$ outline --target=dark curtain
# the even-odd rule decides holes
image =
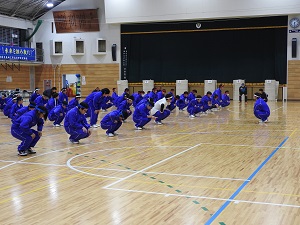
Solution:
[[[219,82],[225,82],[230,83],[235,79],[244,79],[248,82],[263,82],[267,79],[275,79],[282,83],[286,83],[287,63],[287,28],[274,28],[270,29],[229,30],[221,31],[192,32],[153,34],[122,34],[122,48],[127,47],[128,52],[127,69],[127,79],[131,82],[140,82],[144,79],[152,79],[156,82],[174,82],[178,79],[187,79],[191,82],[202,82],[207,79],[215,79]]]

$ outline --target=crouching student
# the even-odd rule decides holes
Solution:
[[[138,130],[142,130],[146,124],[150,122],[151,119],[156,119],[156,117],[150,115],[150,110],[153,108],[154,104],[152,101],[148,101],[145,103],[143,103],[139,105],[135,108],[135,110],[133,114],[133,120],[135,123],[135,128]]]
[[[122,111],[126,110],[128,114],[129,115],[125,118],[128,118],[132,113],[131,109],[130,108],[133,103],[134,99],[134,97],[132,96],[125,95],[124,98],[126,98],[126,99],[122,101],[119,105],[117,109],[118,111]],[[124,122],[127,120],[125,119],[122,121]]]
[[[230,101],[229,92],[227,89],[223,95],[222,94],[222,99],[221,106],[224,107],[229,106],[230,105]]]
[[[14,120],[15,120],[22,116],[24,114],[35,109],[36,105],[35,102],[30,102],[28,106],[26,107],[20,108],[22,109],[17,110],[16,115],[11,119]]]
[[[260,123],[263,123],[268,122],[268,118],[270,115],[270,111],[269,107],[266,102],[262,99],[260,94],[261,93],[257,92],[254,95],[254,99],[255,97],[256,101],[254,105],[254,115],[258,118]]]
[[[122,125],[122,121],[126,120],[128,117],[129,116],[127,110],[119,111],[120,110],[115,110],[104,116],[100,123],[102,129],[106,130],[106,135],[109,137],[113,137],[118,134],[116,133],[115,133],[121,126]]]
[[[168,117],[170,114],[170,110],[166,108],[170,103],[172,99],[172,95],[171,94],[167,94],[166,96],[159,100],[155,103],[153,108],[151,110],[151,116],[152,114],[155,118],[156,116],[155,122],[156,124],[161,125],[162,125],[162,123],[161,121]]]
[[[68,105],[68,103],[67,101],[63,101],[62,104],[55,107],[50,111],[48,117],[50,121],[54,121],[53,125],[54,127],[58,127],[62,126],[61,123],[65,117],[65,113]]]
[[[188,106],[187,110],[189,114],[189,117],[192,118],[196,117],[196,114],[202,112],[203,112],[203,103],[201,101],[202,98],[201,95],[197,95],[195,99],[191,100]]]
[[[89,137],[91,134],[90,126],[87,122],[85,115],[89,107],[88,103],[82,102],[78,105],[78,106],[70,110],[66,115],[64,122],[64,127],[66,131],[70,136],[69,138],[70,142],[75,144],[79,144],[79,140]]]
[[[13,121],[12,127],[11,128],[11,132],[12,136],[22,141],[20,145],[18,147],[18,151],[20,156],[27,156],[27,154],[35,154],[36,152],[32,149],[37,143],[42,135],[43,126],[44,122],[47,118],[47,109],[43,106],[37,106],[35,109],[22,115],[22,116]],[[37,124],[37,130],[31,129],[32,127],[36,126]]]

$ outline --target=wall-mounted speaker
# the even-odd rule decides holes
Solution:
[[[292,38],[292,58],[297,58],[297,38]]]
[[[114,44],[112,46],[112,59],[113,61],[117,61],[116,57],[117,51],[117,46],[118,45]]]

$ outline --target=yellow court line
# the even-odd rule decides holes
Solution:
[[[40,188],[35,189],[28,192],[26,192],[12,198],[8,198],[1,201],[0,200],[0,204],[2,204],[10,201],[19,196],[23,196],[39,191],[44,189],[50,186],[52,186],[48,184],[48,185],[40,187]],[[58,183],[72,179],[72,178],[77,176],[77,174],[76,175],[68,176],[70,177],[63,179],[55,181]],[[189,133],[188,135],[184,135],[177,138],[175,138],[175,140],[183,138],[190,135]],[[94,159],[90,160],[88,160],[79,164],[80,165],[87,162],[94,161]],[[69,168],[65,168],[54,172],[55,173],[60,172],[58,171],[63,171]],[[174,139],[172,139],[168,142],[174,141]],[[94,168],[93,169],[86,171],[88,172],[93,170]],[[153,148],[149,148],[150,151]],[[120,159],[116,161],[119,161],[123,159]],[[184,131],[191,129],[189,128]],[[48,175],[50,174],[46,174],[44,175]],[[86,175],[84,176],[88,176],[90,175]],[[100,157],[103,158],[103,156]],[[125,157],[128,158],[128,157],[129,156]],[[150,139],[149,142],[151,141]],[[154,145],[153,147],[155,147]],[[134,155],[136,155],[135,153]],[[106,157],[105,155],[104,157]],[[100,159],[99,157],[98,159]]]

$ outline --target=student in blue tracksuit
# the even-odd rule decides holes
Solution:
[[[13,122],[11,129],[11,132],[12,136],[22,141],[20,145],[18,147],[18,151],[20,156],[25,156],[28,154],[32,154],[36,153],[32,148],[36,145],[42,135],[43,126],[44,122],[47,118],[47,109],[43,106],[37,106],[36,109],[31,111],[24,114]],[[32,127],[36,126],[37,124],[37,130],[32,129]]]
[[[68,111],[77,106],[78,106],[81,96],[82,95],[76,95],[74,99],[71,100],[68,104],[67,111],[68,109]]]
[[[113,100],[111,96],[106,96],[102,102],[101,105],[101,110],[103,111],[107,111],[107,109],[111,108],[113,105]]]
[[[180,97],[180,101],[179,99],[176,104],[178,107],[180,111],[182,111],[188,106],[189,102],[188,95],[189,94],[186,90]]]
[[[50,121],[54,121],[53,126],[58,127],[62,126],[61,123],[65,117],[65,113],[67,108],[68,103],[67,101],[63,101],[62,104],[55,107],[50,111],[48,117]]]
[[[66,88],[62,88],[60,94],[59,92],[58,103],[60,106],[64,100],[65,101],[68,102],[68,97],[66,93],[67,93],[67,92]]]
[[[201,95],[197,95],[196,98],[190,101],[188,106],[187,108],[188,114],[189,112],[189,117],[192,118],[196,117],[196,114],[202,112],[203,110],[203,103],[201,101],[202,98]]]
[[[71,143],[78,144],[80,140],[89,137],[91,134],[90,126],[87,122],[85,115],[84,115],[87,111],[89,107],[88,103],[82,102],[78,105],[78,106],[70,110],[67,114],[64,121],[64,127],[66,131],[70,135],[69,139]]]
[[[6,94],[2,93],[0,100],[0,110],[3,110],[5,106],[7,103],[7,101]]]
[[[101,91],[97,92],[96,91],[92,101],[89,104],[91,115],[90,121],[90,125],[95,128],[99,127],[97,124],[98,119],[98,115],[100,111],[102,105],[105,100],[105,96],[106,97],[109,95],[110,91],[108,88],[103,88]]]
[[[152,98],[153,99],[154,103],[158,100],[157,93],[157,87],[156,89],[155,86],[149,94],[149,98]]]
[[[119,97],[116,91],[116,88],[113,88],[112,91],[112,96],[111,94],[112,102],[115,106],[115,102],[118,97]]]
[[[121,127],[122,123],[122,121],[126,120],[128,117],[128,115],[127,110],[119,111],[120,110],[115,110],[111,112],[104,116],[100,123],[102,129],[106,130],[106,135],[109,137],[113,137],[118,134],[114,133]]]
[[[10,117],[11,109],[14,104],[16,103],[17,99],[17,97],[14,97],[8,100],[6,105],[5,106],[3,110],[4,115],[8,117],[9,119]]]
[[[212,97],[213,98],[216,96],[214,95],[218,95],[217,101],[218,101],[220,105],[222,101],[222,91],[224,87],[224,85],[222,84],[220,84],[218,89],[217,89],[213,92]]]
[[[224,107],[229,106],[230,105],[230,101],[229,92],[227,89],[223,95],[222,94],[222,99],[221,106]]]
[[[40,92],[39,94],[40,89],[38,88],[37,87],[32,95],[31,95],[29,100],[30,102],[34,102],[37,97],[40,96]]]
[[[60,104],[58,102],[59,94],[55,92],[56,93],[53,93],[52,97],[49,99],[46,105],[46,107],[49,113],[53,108],[54,108]]]
[[[10,113],[10,119],[11,117],[12,121],[17,114],[16,113],[19,109],[23,108],[23,98],[21,97],[17,97],[16,102],[12,105]]]
[[[121,102],[125,99],[125,96],[129,96],[129,89],[127,88],[125,88],[124,93],[120,96],[118,96],[115,100],[114,104],[117,108]]]
[[[143,98],[143,97],[145,93],[144,91],[138,91],[137,93],[133,93],[132,96],[134,97],[133,106],[136,107]]]
[[[193,90],[189,93],[188,98],[189,102],[195,99],[196,98],[197,90],[193,89],[195,90]]]
[[[203,112],[205,112],[210,109],[212,108],[211,100],[211,96],[212,94],[209,90],[206,94],[206,95],[203,96],[201,100],[203,107]]]
[[[138,130],[142,130],[145,125],[150,122],[151,119],[156,119],[156,117],[150,115],[150,110],[154,107],[154,103],[152,101],[148,101],[145,103],[143,103],[136,107],[135,110],[133,114],[133,120],[135,123],[135,128]]]
[[[212,108],[216,109],[216,110],[220,107],[220,103],[218,99],[219,99],[219,97],[216,93],[214,96],[211,96],[211,100]]]
[[[269,107],[266,102],[262,99],[260,93],[258,92],[257,91],[254,95],[256,101],[254,105],[254,114],[259,120],[260,118],[259,122],[266,123],[264,122],[268,122],[268,118],[270,115],[270,111]]]
[[[174,98],[172,95],[172,99],[170,103],[167,107],[167,109],[171,110],[169,111],[171,112],[176,108],[177,102],[178,101],[180,100],[180,96],[178,95],[177,94]]]
[[[132,112],[130,108],[130,107],[132,104],[134,100],[134,97],[133,96],[129,96],[128,98],[120,103],[117,109],[118,111],[122,111],[126,110],[128,115],[127,118],[132,114]],[[125,123],[125,120],[124,121]]]
[[[37,106],[45,106],[46,108],[47,103],[49,98],[45,90],[43,93],[43,95],[37,97],[34,102],[35,102]]]
[[[17,110],[16,114],[12,120],[15,120],[22,116],[24,114],[35,109],[36,105],[34,102],[30,102],[28,106],[26,107],[20,108],[22,109]]]
[[[157,92],[157,101],[165,97],[166,93],[166,91],[167,90],[163,89],[162,90]]]

